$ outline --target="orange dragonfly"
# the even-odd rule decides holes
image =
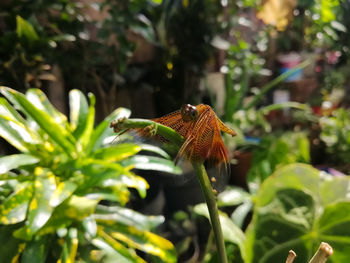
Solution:
[[[223,162],[226,166],[229,161],[228,152],[222,140],[220,131],[227,133],[233,136],[237,133],[224,124],[216,115],[210,106],[202,104],[195,106],[189,104],[185,104],[179,110],[158,118],[152,120],[169,127],[173,129],[185,138],[185,141],[179,151],[176,160],[182,157],[184,157],[192,162],[203,162],[207,160],[219,167]],[[143,136],[146,136],[146,132],[143,130],[138,132]]]

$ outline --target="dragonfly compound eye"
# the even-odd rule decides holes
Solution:
[[[182,106],[180,111],[182,118],[184,122],[194,121],[197,120],[198,116],[198,111],[196,107],[190,104],[186,104]]]

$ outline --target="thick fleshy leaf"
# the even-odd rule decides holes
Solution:
[[[40,263],[44,263],[46,260],[48,250],[47,248],[49,244],[48,242],[49,240],[47,235],[45,236],[46,235],[38,237],[37,238],[27,244],[25,249],[21,257],[21,263],[33,263],[31,262]]]
[[[75,150],[74,145],[74,137],[65,129],[55,122],[55,120],[47,113],[39,109],[27,100],[27,98],[22,94],[10,88],[0,87],[0,92],[8,99],[13,103],[19,107],[24,113],[35,121],[51,138],[54,141],[64,150],[66,154],[70,156],[74,155]]]
[[[82,225],[84,229],[85,233],[89,235],[89,238],[95,237],[97,233],[97,224],[95,218],[94,219],[93,215],[91,215],[83,219],[82,224]]]
[[[84,131],[86,127],[88,113],[89,111],[89,106],[85,96],[80,90],[74,89],[69,92],[70,119],[70,124],[73,131],[74,131],[73,134],[76,139],[78,139]]]
[[[31,185],[27,183],[23,183],[18,185],[16,191],[4,200],[0,207],[0,224],[15,224],[21,222],[25,220],[28,206],[30,201],[32,197],[33,189]]]
[[[240,249],[241,255],[244,260],[246,258],[245,251],[244,242],[245,244],[245,236],[243,232],[239,227],[235,225],[227,215],[223,213],[220,213],[219,216],[222,230],[224,238],[225,241],[230,242],[237,245]],[[203,216],[210,220],[209,212],[207,207],[206,204],[199,204],[194,207],[194,211],[198,214]]]
[[[2,157],[0,157],[0,174],[2,174],[6,173],[11,170],[14,169],[18,168],[22,166],[34,164],[39,162],[40,161],[37,157],[27,154],[13,154],[15,155],[10,155]],[[1,177],[0,175],[0,179],[1,181]]]
[[[99,247],[109,252],[116,253],[117,253],[123,257],[126,262],[130,262],[145,263],[145,261],[141,258],[136,255],[135,251],[133,251],[127,248],[122,244],[105,232],[103,227],[99,227],[98,230],[98,235],[100,238],[95,240],[94,244]]]
[[[169,241],[153,233],[147,231],[143,231],[139,230],[133,226],[127,226],[119,223],[115,223],[113,227],[105,227],[105,231],[111,236],[116,239],[126,244],[130,247],[144,251],[144,252],[158,257],[165,262],[176,262],[176,255],[175,250],[173,244]]]
[[[91,92],[89,95],[90,100],[90,104],[86,118],[86,124],[84,129],[78,141],[78,142],[81,146],[81,151],[84,151],[84,153],[88,153],[90,152],[86,152],[86,148],[89,143],[92,134],[94,130],[95,112],[95,97]]]
[[[183,171],[179,167],[175,165],[173,161],[162,158],[150,156],[137,155],[130,158],[122,162],[124,166],[131,166],[136,169],[147,170],[151,170],[158,171],[175,174],[181,174],[182,172]]]
[[[141,147],[137,145],[133,144],[132,144],[122,143],[124,144],[119,144],[113,147],[103,148],[100,149],[95,152],[93,156],[97,159],[101,159],[105,161],[115,162],[123,160],[138,153],[141,149]]]
[[[129,109],[123,108],[119,108],[114,111],[101,122],[96,128],[93,132],[89,141],[89,143],[85,150],[87,154],[94,150],[95,150],[107,144],[110,144],[115,136],[116,136],[112,128],[110,128],[110,124],[112,120],[115,120],[123,118],[127,118],[129,117],[131,113]]]
[[[49,101],[45,94],[39,89],[30,89],[26,92],[26,96],[28,100],[29,101],[39,109],[45,112],[53,118],[56,123],[60,125],[64,128],[68,128],[68,126],[67,117],[56,109]]]
[[[114,206],[108,206],[98,205],[94,217],[98,222],[102,222],[107,225],[111,226],[117,222],[130,226],[134,226],[138,229],[143,230],[151,230],[155,228],[164,222],[164,216],[147,216],[130,209],[122,207]]]
[[[38,230],[42,228],[49,219],[53,211],[53,207],[50,204],[50,200],[52,196],[56,189],[55,176],[51,172],[44,169],[40,167],[37,167],[34,172],[35,177],[34,186],[33,197],[31,200],[28,211],[27,224],[23,227],[15,232],[15,236],[26,240],[30,240],[35,234]]]

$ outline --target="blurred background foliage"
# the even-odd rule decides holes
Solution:
[[[3,0],[0,4],[0,84],[14,89],[3,88],[0,103],[0,143],[1,205],[1,241],[11,236],[9,248],[3,247],[3,258],[26,262],[37,250],[37,262],[54,259],[66,262],[74,258],[83,262],[123,260],[134,262],[145,260],[154,262],[193,261],[214,262],[218,260],[208,222],[208,213],[203,205],[200,190],[186,164],[181,164],[183,172],[169,160],[169,155],[161,148],[131,140],[132,136],[123,134],[126,144],[111,144],[113,132],[107,126],[112,119],[131,114],[126,108],[131,109],[134,117],[153,118],[178,109],[181,104],[209,103],[221,118],[237,132],[236,138],[224,138],[231,157],[231,177],[218,178],[217,186],[230,184],[217,198],[222,211],[222,223],[230,262],[263,262],[284,260],[289,249],[295,249],[299,260],[307,262],[320,241],[329,241],[338,250],[332,262],[345,262],[349,260],[343,248],[349,241],[344,230],[349,222],[342,211],[348,211],[348,186],[350,140],[349,133],[349,92],[350,0],[220,0],[35,0]],[[61,201],[53,205],[45,200],[54,200],[56,193]],[[69,188],[65,195],[59,195],[60,186]],[[112,227],[106,223],[107,218],[118,223]],[[345,221],[343,227],[333,221],[338,218]],[[46,184],[51,193],[40,187],[39,183]],[[136,167],[140,177],[135,175],[130,165]],[[62,209],[70,209],[73,214],[61,213]],[[42,211],[46,215],[44,222],[39,216]],[[35,194],[43,192],[44,200]],[[73,215],[83,209],[80,217]],[[103,175],[97,181],[95,174]],[[140,228],[131,228],[137,222]]]

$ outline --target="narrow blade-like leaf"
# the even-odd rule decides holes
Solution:
[[[22,166],[34,164],[39,162],[41,160],[40,159],[34,156],[27,154],[13,154],[15,155],[10,155],[2,157],[0,157],[0,175],[4,174],[13,169],[14,169],[18,168]]]
[[[73,131],[73,135],[77,140],[81,135],[86,127],[88,113],[89,111],[89,106],[85,96],[84,95],[80,90],[74,89],[69,92],[69,96],[70,116],[70,124]]]

